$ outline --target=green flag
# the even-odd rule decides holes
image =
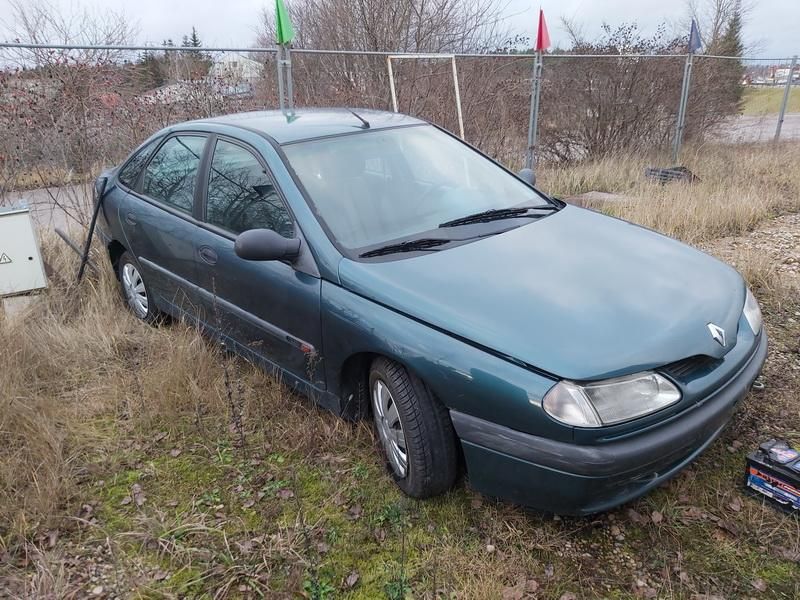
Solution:
[[[283,0],[276,0],[276,33],[277,43],[280,45],[288,44],[292,42],[294,35],[293,27],[287,10],[284,4]]]

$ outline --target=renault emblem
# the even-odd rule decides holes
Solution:
[[[726,345],[726,337],[725,330],[713,323],[708,323],[707,327],[713,339],[723,347],[727,346]]]

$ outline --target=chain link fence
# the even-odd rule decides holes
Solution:
[[[276,49],[272,48],[191,48],[115,46],[50,46],[0,44],[0,186],[0,198],[24,188],[41,188],[85,181],[105,165],[119,163],[135,145],[162,127],[185,120],[278,107]],[[547,55],[543,56],[541,106],[538,121],[537,159],[552,161],[567,161],[612,154],[649,152],[669,148],[674,138],[687,55]],[[684,139],[732,142],[774,140],[782,108],[788,107],[781,133],[784,139],[800,138],[800,91],[790,89],[800,83],[800,69],[791,67],[792,59],[735,59],[695,55],[689,90]],[[455,55],[465,139],[507,165],[520,167],[526,154],[534,54]],[[292,50],[294,97],[296,107],[345,106],[392,110],[387,53]],[[416,59],[392,61],[398,111],[426,118],[458,134],[459,120],[451,60],[405,55]]]

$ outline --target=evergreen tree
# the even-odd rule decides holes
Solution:
[[[188,40],[190,47],[195,48],[199,48],[203,46],[196,29],[193,25],[191,35]]]
[[[741,58],[744,53],[744,45],[742,39],[742,17],[741,12],[737,7],[727,24],[725,31],[719,43],[720,55]],[[741,105],[744,89],[742,82],[746,72],[744,64],[739,60],[726,60],[723,67],[725,75],[726,88],[729,92],[731,100],[737,108]]]

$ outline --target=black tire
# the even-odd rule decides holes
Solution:
[[[117,263],[117,275],[120,282],[122,294],[124,300],[129,309],[135,317],[149,324],[157,324],[161,318],[161,314],[156,305],[148,285],[141,272],[140,267],[129,252],[125,251],[120,257]],[[128,268],[133,270],[141,281],[143,287],[146,300],[146,309],[142,311],[142,306],[131,295],[131,291],[126,282],[126,277],[130,275],[130,271],[126,272],[126,265],[130,266]]]
[[[458,474],[457,440],[448,411],[431,393],[422,381],[396,362],[381,357],[374,360],[371,366],[369,378],[369,403],[372,410],[382,452],[387,462],[387,467],[398,485],[405,494],[415,498],[425,498],[440,494],[451,488]],[[402,476],[394,466],[381,431],[380,418],[375,404],[376,382],[381,382],[391,394],[390,404],[395,403],[405,444],[406,468]]]

